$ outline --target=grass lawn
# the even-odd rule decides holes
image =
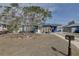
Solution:
[[[8,33],[10,34],[6,34],[0,35],[0,55],[5,56],[9,56],[7,55],[12,56],[66,56],[67,54],[67,52],[68,42],[67,42],[64,40],[52,34],[53,35],[49,34],[30,34],[32,33],[28,34],[29,33],[25,34],[16,34]],[[74,56],[79,55],[79,51],[73,44],[72,46],[72,55]]]

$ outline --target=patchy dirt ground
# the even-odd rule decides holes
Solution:
[[[0,55],[5,56],[9,56],[7,55],[12,56],[66,56],[67,54],[67,52],[68,42],[67,42],[60,38],[52,34],[53,35],[49,34],[34,34],[28,33],[20,34],[16,34],[8,33],[10,34],[6,34],[0,35]],[[79,55],[79,51],[73,44],[72,47],[72,55],[77,56],[75,55]]]

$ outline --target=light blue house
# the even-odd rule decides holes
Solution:
[[[79,33],[79,23],[74,23],[76,24],[67,25],[62,28],[64,28],[63,31],[66,32],[72,32]]]

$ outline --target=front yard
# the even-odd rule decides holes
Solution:
[[[6,34],[0,35],[0,55],[5,56],[3,55],[15,56],[19,55],[17,56],[66,56],[67,54],[67,52],[68,42],[67,42],[64,40],[52,34],[53,35],[49,34],[34,34],[28,33],[20,34],[16,34],[8,33],[10,34]],[[72,55],[79,55],[79,51],[73,44],[72,47]]]

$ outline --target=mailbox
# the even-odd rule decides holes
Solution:
[[[74,36],[72,35],[65,35],[65,39],[70,40],[74,40]]]
[[[68,56],[71,56],[71,40],[74,40],[74,36],[72,35],[65,35],[65,39],[69,40],[68,41]]]

